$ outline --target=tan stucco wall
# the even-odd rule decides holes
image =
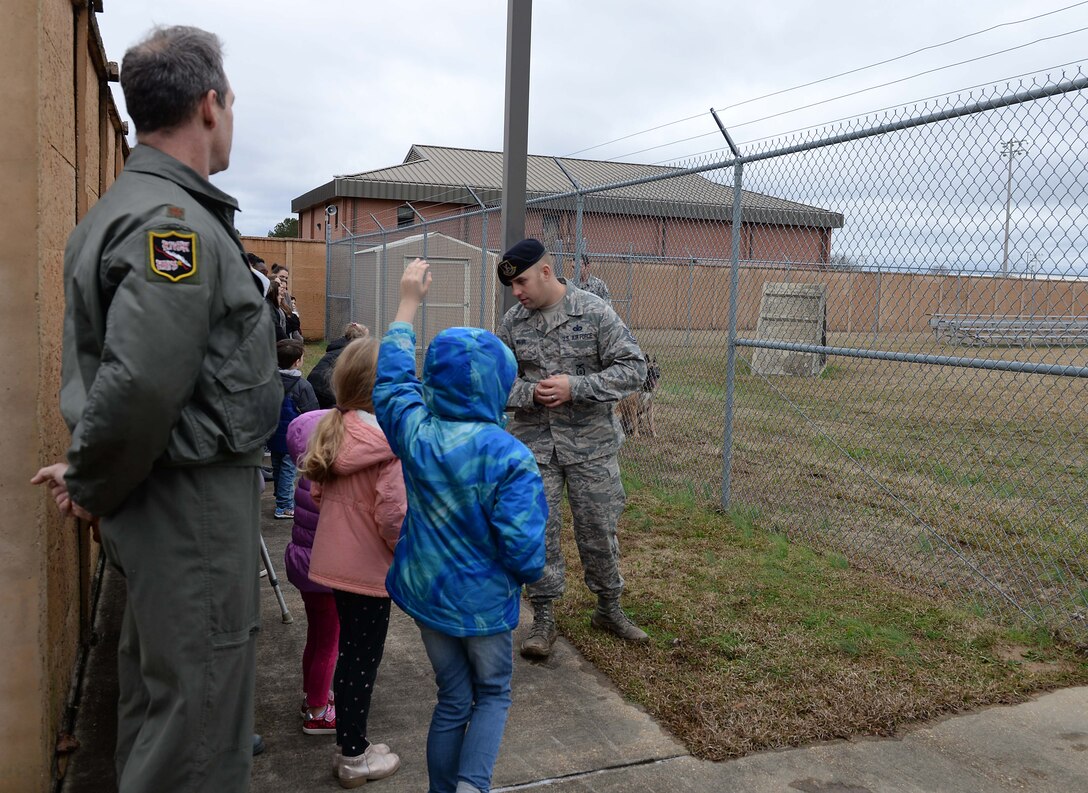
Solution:
[[[324,240],[306,240],[291,238],[244,236],[242,240],[246,250],[263,258],[270,271],[274,262],[286,266],[289,271],[289,287],[296,300],[301,322],[302,333],[307,342],[324,338],[326,280],[326,253]]]
[[[1087,315],[1088,293],[1081,282],[987,277],[831,270],[816,266],[788,266],[777,263],[760,266],[744,266],[740,271],[738,298],[738,326],[750,330],[756,327],[764,282],[818,283],[827,287],[828,330],[835,332],[888,332],[929,333],[929,320],[934,313],[963,313],[989,315]],[[636,329],[689,327],[696,330],[727,328],[730,272],[728,263],[688,265],[682,262],[646,264],[631,267],[621,259],[597,258],[594,262],[595,273],[606,281],[618,311]]]
[[[63,728],[65,704],[79,651],[81,618],[86,615],[88,586],[97,551],[70,521],[61,521],[43,489],[29,487],[28,480],[41,464],[61,459],[68,437],[57,408],[63,304],[62,261],[65,240],[77,221],[113,178],[123,158],[120,122],[107,89],[100,37],[85,5],[65,0],[8,0],[0,33],[0,70],[12,78],[4,81],[0,126],[0,237],[8,310],[0,313],[0,332],[8,350],[2,391],[6,430],[0,436],[0,514],[4,515],[0,544],[0,633],[6,646],[0,656],[0,791],[48,791],[55,771],[54,750],[57,733]]]

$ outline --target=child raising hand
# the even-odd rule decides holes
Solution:
[[[385,585],[393,601],[416,620],[438,684],[438,698],[428,733],[427,758],[431,792],[488,791],[511,700],[512,631],[518,623],[521,585],[539,579],[544,567],[544,528],[547,506],[537,465],[528,448],[503,429],[507,397],[517,371],[513,354],[494,334],[480,328],[450,328],[437,334],[426,353],[422,383],[415,373],[415,337],[411,322],[431,283],[427,261],[417,259],[408,266],[401,280],[399,311],[381,343],[374,394],[375,412],[393,450],[402,461],[409,508]]]

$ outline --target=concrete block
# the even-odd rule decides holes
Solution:
[[[763,286],[756,335],[757,339],[820,345],[826,337],[826,287],[821,284],[808,284],[765,282]],[[818,376],[823,368],[826,356],[810,353],[755,348],[752,357],[752,368],[755,373],[764,375]]]
[[[38,181],[38,249],[63,249],[68,236],[75,227],[75,167],[72,161],[55,147],[43,146],[40,153]]]
[[[69,18],[66,25],[67,33],[54,43],[51,39],[50,45],[43,48],[40,54],[42,62],[39,72],[40,86],[38,112],[38,128],[42,148],[52,146],[60,152],[71,162],[75,162],[76,132],[74,122],[74,86],[72,76],[72,28],[69,8]]]

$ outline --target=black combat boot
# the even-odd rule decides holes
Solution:
[[[648,635],[634,624],[625,614],[619,606],[619,596],[599,596],[597,608],[591,618],[591,624],[595,627],[612,633],[625,640],[640,643],[649,641]]]
[[[557,636],[552,601],[533,603],[534,619],[528,635],[519,648],[522,656],[528,659],[541,660],[548,658]]]

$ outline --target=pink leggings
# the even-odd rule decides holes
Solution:
[[[333,593],[301,592],[307,617],[307,639],[303,656],[303,681],[307,707],[316,708],[324,706],[327,702],[337,657],[340,625]]]

